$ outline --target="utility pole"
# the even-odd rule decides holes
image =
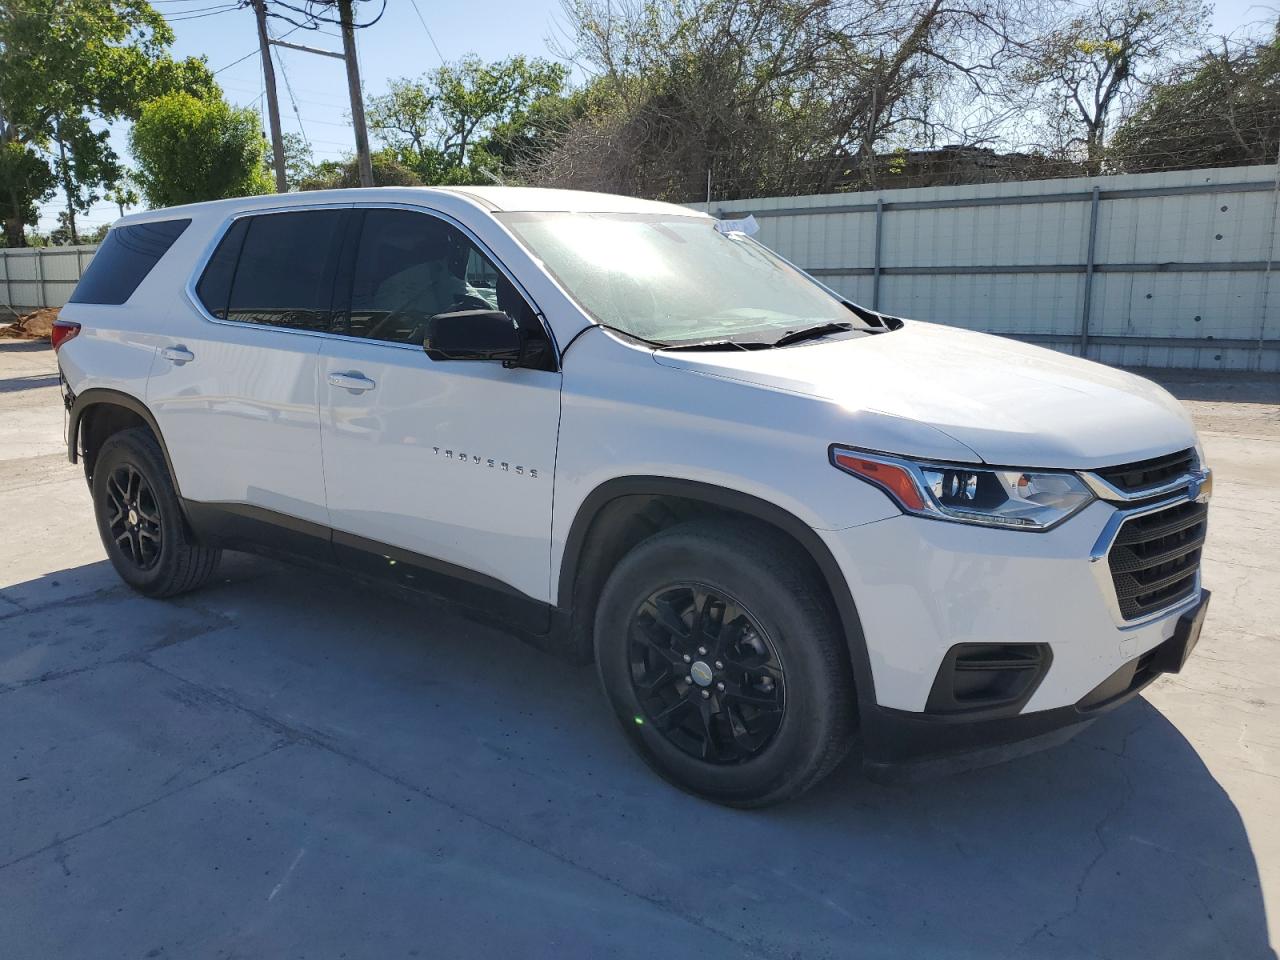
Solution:
[[[271,42],[267,29],[265,0],[251,0],[256,18],[265,82],[265,87],[271,136],[276,187],[278,193],[287,193],[287,185],[284,148],[276,86],[276,82],[270,47]]]
[[[348,82],[352,119],[355,130],[356,149],[361,183],[361,187],[373,187],[373,181],[371,160],[357,57],[353,23],[352,0],[338,0],[346,70]]]

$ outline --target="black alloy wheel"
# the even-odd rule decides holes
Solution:
[[[154,568],[159,561],[162,550],[162,517],[155,495],[145,477],[130,463],[120,463],[107,476],[106,495],[110,513],[107,520],[112,538],[124,557],[142,572]]]
[[[737,807],[763,807],[801,794],[833,770],[853,743],[857,714],[852,676],[838,617],[813,561],[792,541],[771,527],[745,519],[704,516],[667,527],[636,544],[613,568],[596,603],[593,646],[601,684],[627,740],[645,762],[666,780],[705,799]]]
[[[170,597],[198,588],[209,581],[219,563],[220,549],[198,542],[185,521],[178,493],[162,450],[154,435],[144,428],[128,428],[108,436],[92,461],[90,484],[97,527],[109,560],[125,584],[149,597]]]
[[[753,758],[770,743],[782,723],[785,706],[784,670],[773,644],[760,624],[738,601],[704,584],[681,582],[652,593],[634,613],[630,628],[629,655],[632,685],[644,715],[637,720],[651,724],[685,754],[713,764],[738,764]]]

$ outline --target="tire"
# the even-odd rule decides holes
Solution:
[[[856,703],[852,677],[838,618],[814,564],[793,542],[765,525],[701,519],[680,524],[643,541],[622,559],[605,584],[596,613],[594,639],[597,666],[604,690],[630,743],[650,767],[674,785],[705,799],[734,807],[762,807],[796,797],[828,775],[848,753],[856,727]]]
[[[95,461],[91,489],[98,529],[110,561],[123,581],[144,596],[163,598],[185,593],[206,584],[215,571],[222,551],[195,543],[189,532],[160,447],[149,431],[137,427],[112,434],[104,443]]]

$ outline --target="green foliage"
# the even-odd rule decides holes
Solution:
[[[310,174],[299,184],[302,190],[357,188],[360,184],[358,163],[353,157],[339,161],[324,161],[315,165]],[[371,155],[374,186],[419,186],[424,183],[417,173],[400,162],[393,151],[381,151]]]
[[[25,246],[23,228],[25,224],[34,224],[38,218],[37,203],[52,196],[57,181],[48,163],[32,148],[16,142],[0,143],[0,217],[4,222],[5,229],[0,242],[7,246]]]
[[[393,81],[387,94],[370,99],[367,112],[371,129],[404,166],[416,172],[424,182],[436,184],[490,182],[502,176],[503,170],[519,149],[526,149],[559,107],[567,78],[566,67],[543,59],[517,56],[489,64],[471,56],[432,71],[417,80],[403,79]]]
[[[140,197],[131,177],[122,177],[107,193],[107,199],[116,204],[119,210],[120,216],[124,216],[127,209],[138,205]]]
[[[1153,88],[1113,137],[1108,150],[1109,162],[1120,171],[1133,172],[1266,163],[1275,162],[1280,143],[1280,29],[1269,40],[1209,51]]]
[[[143,102],[172,90],[185,90],[206,96],[217,89],[203,60],[174,61],[164,52],[173,39],[172,30],[146,0],[6,0],[0,15],[0,144],[17,144],[33,150],[50,164],[66,200],[70,233],[75,234],[74,214],[93,204],[122,172],[118,159],[108,142],[102,124],[137,117]],[[17,185],[9,182],[8,197],[3,206],[6,236],[10,242],[22,242],[25,212],[46,193],[19,194]]]
[[[145,104],[130,134],[130,148],[139,164],[136,177],[150,205],[162,206],[271,192],[271,184],[264,165],[265,146],[257,113],[253,110],[232,108],[223,99],[201,100],[184,91],[159,97]]]
[[[315,168],[313,154],[310,144],[300,133],[283,133],[286,183],[289,190],[299,190],[303,182],[311,176]],[[269,180],[274,184],[273,159],[269,146],[264,152],[265,170]]]
[[[1067,149],[1074,145],[1082,145],[1092,173],[1100,172],[1106,139],[1114,114],[1124,113],[1131,102],[1170,59],[1192,47],[1202,38],[1211,10],[1200,0],[1088,0],[1034,45],[1021,77],[1032,87],[1049,92],[1049,119],[1057,149]]]

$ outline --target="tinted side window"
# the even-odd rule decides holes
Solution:
[[[430,215],[403,210],[371,209],[365,213],[354,265],[350,305],[346,334],[393,342],[422,344],[427,320],[436,314],[464,310],[501,310],[528,327],[536,338],[545,336],[540,324],[521,296],[483,252],[455,227]]]
[[[218,245],[196,287],[196,294],[211,315],[226,319],[232,281],[249,223],[248,219],[241,219],[234,222]]]
[[[118,227],[110,231],[73,291],[70,303],[123,304],[190,223],[190,219],[178,219]]]
[[[226,319],[288,328],[327,331],[330,325],[333,278],[341,228],[348,211],[343,210],[314,210],[254,216],[248,219],[238,261],[231,279]],[[210,279],[211,292],[216,291],[216,277]]]

